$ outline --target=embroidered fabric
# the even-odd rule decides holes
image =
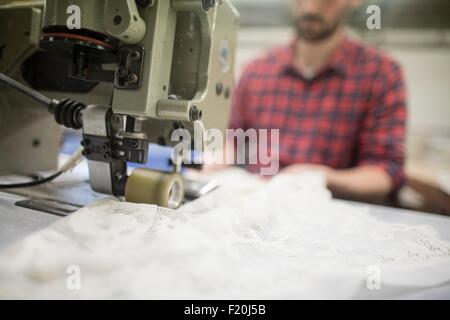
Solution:
[[[235,168],[215,176],[221,183],[221,187],[214,192],[175,211],[151,206],[104,200],[82,209],[48,228],[29,237],[0,253],[0,298],[135,298],[214,299],[370,298],[375,297],[396,298],[418,293],[436,287],[440,288],[438,297],[450,298],[450,244],[440,238],[438,233],[431,226],[412,226],[379,221],[370,211],[369,207],[358,207],[332,200],[322,176],[316,173],[306,173],[298,175],[279,175],[268,183]],[[80,289],[72,291],[68,284],[72,276],[68,271],[70,266],[78,266],[80,271]]]

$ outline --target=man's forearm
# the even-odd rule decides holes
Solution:
[[[328,187],[336,197],[361,201],[378,202],[385,201],[392,191],[393,183],[392,179],[388,173],[381,168],[373,166],[365,166],[343,170],[330,170],[327,174],[327,179]]]

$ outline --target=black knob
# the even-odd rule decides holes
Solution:
[[[216,0],[204,0],[202,1],[204,10],[207,11],[211,8],[215,6],[216,4]]]

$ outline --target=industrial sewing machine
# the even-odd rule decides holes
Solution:
[[[206,128],[226,129],[233,82],[235,39],[239,15],[229,0],[49,0],[44,3],[38,1],[14,1],[0,5],[0,72],[35,90],[36,94],[27,92],[34,100],[18,92],[0,85],[0,173],[27,173],[55,168],[61,130],[56,123],[74,130],[82,129],[83,154],[88,162],[90,185],[94,191],[117,196],[125,196],[127,201],[177,208],[183,201],[183,181],[179,173],[179,166],[175,164],[173,173],[165,173],[144,169],[136,169],[128,176],[127,162],[146,164],[149,142],[174,147],[180,141],[172,141],[171,135],[174,130],[184,127],[197,141],[190,145],[199,152],[203,150]],[[42,104],[47,106],[54,118],[40,108]]]

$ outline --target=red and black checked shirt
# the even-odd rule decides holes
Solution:
[[[346,38],[332,55],[327,66],[312,79],[306,80],[294,65],[294,42],[286,47],[273,50],[267,55],[251,63],[246,69],[236,89],[229,127],[233,129],[280,129],[280,147],[279,158],[281,167],[296,163],[322,164],[334,168],[341,169],[364,165],[375,165],[385,170],[392,178],[397,189],[404,181],[403,163],[406,114],[406,102],[403,78],[401,67],[389,57],[380,53],[353,40]]]

